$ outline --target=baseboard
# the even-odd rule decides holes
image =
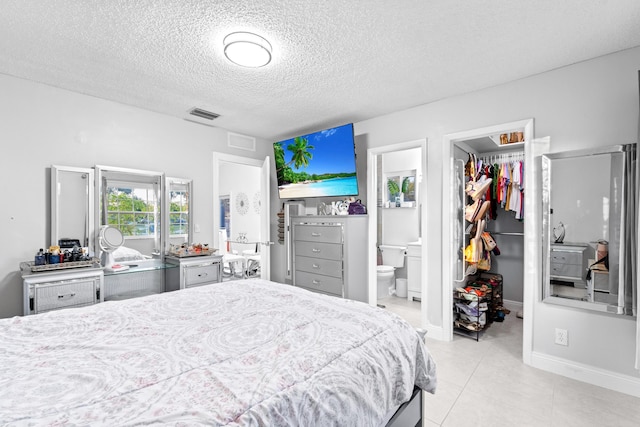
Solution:
[[[633,377],[578,363],[564,359],[540,353],[532,352],[532,366],[537,368],[583,382],[602,387],[637,397],[640,397],[640,378]]]
[[[515,301],[504,299],[503,302],[503,306],[513,311],[523,310],[523,302]]]
[[[426,328],[427,332],[427,338],[435,339],[438,340],[443,341],[445,340],[444,336],[444,332],[442,327],[429,324]]]

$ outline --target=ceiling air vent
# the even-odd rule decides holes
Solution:
[[[190,113],[190,114],[201,118],[209,120],[213,120],[219,117],[221,115],[211,112],[198,108],[194,108],[188,112]]]

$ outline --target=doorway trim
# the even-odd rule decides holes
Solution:
[[[367,199],[369,220],[368,225],[368,235],[369,239],[368,250],[368,300],[370,305],[377,306],[377,275],[376,271],[377,259],[377,224],[378,220],[377,209],[377,175],[376,160],[377,156],[386,153],[416,148],[421,148],[422,182],[418,185],[419,208],[426,202],[427,188],[426,182],[427,172],[427,138],[367,149]],[[426,226],[426,209],[422,208],[420,212],[420,218],[422,230],[422,238],[423,244],[421,248],[422,254],[421,261],[423,275],[427,270],[427,246],[423,243],[429,240],[429,230]],[[421,327],[426,329],[427,321],[427,293],[426,280],[422,280],[421,301]]]
[[[216,152],[213,152],[213,183],[212,187],[213,199],[213,241],[214,247],[219,248],[219,244],[218,233],[220,221],[220,196],[218,184],[220,180],[220,167],[223,162],[255,167],[261,168],[260,191],[261,195],[260,200],[260,234],[262,243],[260,252],[261,256],[260,275],[262,279],[270,280],[270,254],[271,250],[270,231],[270,157],[267,156],[263,159],[250,158]]]
[[[529,145],[533,142],[534,120],[532,118],[523,120],[444,135],[443,140],[443,158],[449,164],[449,168],[444,167],[442,193],[442,224],[443,228],[442,248],[443,260],[442,279],[443,339],[450,342],[453,338],[453,282],[455,274],[456,260],[456,249],[452,243],[455,219],[453,218],[454,208],[455,157],[454,147],[466,140],[475,139],[508,132],[520,128],[524,128],[524,139]],[[523,324],[523,360],[527,363],[531,358],[533,333],[532,320],[533,310],[529,310]],[[526,267],[523,279],[523,305],[525,309],[532,307],[532,299],[535,294],[536,279],[526,274]],[[525,242],[528,235],[535,231],[534,221],[525,221]],[[531,172],[533,168],[527,167],[532,164],[530,152],[525,146],[525,169]],[[533,205],[533,193],[525,191],[525,207]],[[527,262],[527,254],[523,254],[525,258],[525,267]]]

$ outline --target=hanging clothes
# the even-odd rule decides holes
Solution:
[[[486,158],[479,158],[476,165],[479,176],[485,175],[492,180],[492,184],[487,193],[486,199],[492,201],[490,215],[490,219],[496,219],[498,214],[498,208],[500,207],[507,211],[514,212],[515,219],[524,220],[524,168],[523,153],[512,153]],[[484,161],[485,167],[482,167]]]

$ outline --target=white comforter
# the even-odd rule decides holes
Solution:
[[[414,384],[429,392],[435,389],[435,366],[415,331],[405,322],[395,315],[362,303],[315,294],[294,287],[256,279],[211,285],[151,296],[0,321],[0,422],[10,425],[133,425],[137,424],[311,426],[379,425],[390,410],[410,398]]]

